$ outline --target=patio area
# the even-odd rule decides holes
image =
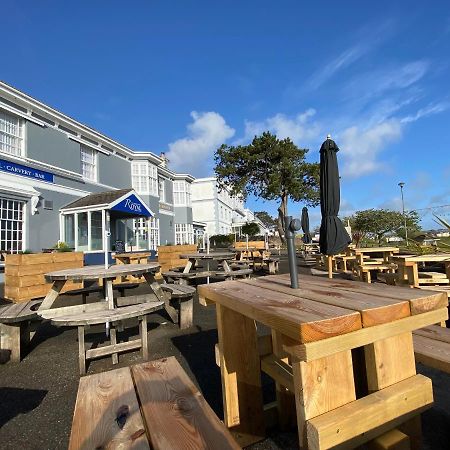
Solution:
[[[67,448],[78,385],[77,328],[57,328],[47,323],[41,326],[29,352],[19,364],[0,364],[0,395],[2,407],[0,411],[0,441],[3,449],[30,448]],[[194,301],[194,327],[181,331],[162,310],[149,316],[148,334],[149,338],[149,361],[174,355],[194,382],[200,389],[206,400],[219,417],[223,417],[220,371],[215,363],[214,346],[218,339],[214,307],[204,308]],[[445,449],[450,441],[450,412],[448,406],[450,402],[450,375],[427,368],[419,364],[417,371],[433,379],[434,407],[423,414],[423,427],[424,449]],[[294,428],[289,432],[271,431],[265,440],[247,448],[256,449],[298,449],[298,430]],[[90,362],[87,369],[88,375],[141,362],[139,351],[120,355],[119,364],[113,367],[110,358],[103,358]],[[275,399],[275,383],[267,376],[263,375],[265,402]],[[87,340],[102,343],[105,338],[104,327],[92,328]],[[61,296],[58,301],[63,300],[65,305],[74,304],[81,300],[76,297]],[[288,273],[287,257],[282,255],[280,261],[280,273]],[[136,289],[136,293],[145,293],[148,287],[143,285]],[[299,267],[300,274],[310,273],[308,268]],[[130,333],[138,333],[137,327],[131,329]]]

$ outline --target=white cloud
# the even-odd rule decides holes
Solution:
[[[200,112],[192,111],[191,116],[194,121],[187,126],[187,137],[175,141],[169,144],[169,150],[166,155],[170,162],[170,166],[173,170],[184,173],[191,173],[194,175],[204,176],[205,165],[207,166],[211,159],[212,154],[218,147],[235,134],[235,130],[228,125],[223,117],[216,112]]]
[[[380,152],[389,144],[399,140],[402,135],[402,127],[398,120],[392,119],[365,129],[355,126],[347,127],[339,136],[339,146],[342,150],[343,164],[343,175],[351,177],[359,177],[373,172],[382,168],[382,164],[378,159]]]
[[[289,137],[293,142],[300,146],[305,145],[306,142],[316,138],[320,131],[320,126],[318,122],[311,122],[311,118],[315,116],[316,111],[311,108],[292,117],[280,113],[261,121],[245,121],[245,128],[244,137],[238,140],[237,143],[246,143],[252,140],[254,136],[258,135],[265,131],[269,131],[276,134],[281,139]]]
[[[414,122],[423,117],[424,117],[442,112],[446,110],[450,107],[450,102],[440,102],[435,104],[431,104],[424,108],[419,109],[416,114],[407,116],[402,118],[401,121],[403,123],[407,123]]]
[[[345,50],[327,64],[313,74],[308,82],[308,86],[312,89],[317,89],[340,71],[353,64],[369,53],[391,36],[395,28],[393,22],[389,20],[376,26],[369,24],[361,28],[355,37],[355,39],[358,43]]]

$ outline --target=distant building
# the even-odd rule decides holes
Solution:
[[[192,183],[191,187],[192,191],[192,208],[194,221],[198,221],[206,224],[206,232],[210,235],[236,233],[240,235],[242,226],[248,223],[257,223],[260,228],[262,236],[269,231],[259,219],[255,216],[253,212],[246,208],[242,199],[236,196],[232,196],[227,188],[219,189],[216,177],[196,178]]]

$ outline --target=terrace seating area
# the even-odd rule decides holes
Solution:
[[[244,283],[255,298],[260,297],[266,302],[263,291],[272,278],[278,280],[272,289],[275,296],[293,302],[283,277],[259,277],[268,273],[251,267],[251,254],[245,259],[237,259],[233,251],[230,256],[222,254],[214,260],[190,253],[190,258],[180,258],[177,266],[163,272],[156,286],[145,274],[147,283],[112,283],[111,289],[114,293],[114,308],[110,309],[107,302],[98,302],[104,298],[106,286],[95,284],[59,295],[51,309],[46,308],[36,314],[42,299],[5,306],[0,311],[0,321],[3,337],[7,326],[16,328],[11,334],[19,344],[19,357],[11,351],[11,359],[22,363],[0,365],[0,374],[14,373],[22,378],[20,367],[47,353],[46,346],[53,342],[52,359],[67,361],[64,368],[58,365],[56,377],[65,377],[78,387],[76,364],[81,375],[88,374],[80,379],[76,403],[73,390],[70,401],[73,415],[66,420],[65,433],[70,436],[69,448],[85,448],[82,444],[88,442],[96,448],[109,442],[123,442],[130,438],[152,448],[178,448],[184,437],[183,428],[191,428],[193,448],[240,448],[255,441],[244,438],[245,432],[232,425],[232,418],[225,411],[224,424],[219,420],[221,399],[220,378],[211,368],[211,359],[218,364],[234,364],[223,353],[223,343],[216,345],[215,312],[198,304],[211,303],[204,289],[210,285],[218,300],[223,288],[221,281]],[[279,335],[273,334],[259,336],[257,341],[260,369],[272,379],[272,402],[265,406],[266,427],[276,430],[288,424],[287,417],[277,412],[281,401],[287,401],[285,409],[292,399],[282,397],[282,392],[295,392],[296,376],[288,359],[281,352]],[[413,330],[414,353],[416,362],[444,373],[450,373],[450,339],[448,329],[435,325]],[[410,425],[399,423],[390,429],[380,427],[380,433],[373,436],[370,444],[374,448],[392,448],[393,442],[412,448],[415,438]],[[355,279],[361,277],[352,269],[359,259],[365,266],[389,264],[375,252],[369,258],[352,255],[341,255],[335,259],[333,275],[341,273]],[[399,289],[398,297],[407,299],[414,290],[397,287],[408,282],[408,269],[402,283],[398,276],[398,263],[392,263],[391,271],[385,271],[394,281],[387,296]],[[422,377],[415,374],[414,383],[391,389],[390,396],[413,395],[420,390],[425,395],[427,388]],[[36,325],[47,333],[55,329],[55,336],[43,340],[39,330],[36,341],[25,347],[25,334]],[[221,322],[240,331],[245,326],[217,307]],[[361,283],[332,286],[353,301],[357,301],[354,291]],[[89,420],[89,404],[97,401],[101,389],[102,400],[96,421]],[[382,281],[379,273],[372,273],[372,280],[364,279],[368,295]],[[358,410],[349,414],[363,415],[371,408],[369,399],[358,401]],[[396,305],[388,306],[395,316],[403,317],[404,301],[396,300]],[[282,274],[287,272],[286,257],[275,258]],[[317,418],[310,421],[322,433],[326,426]],[[300,281],[307,278],[308,268],[300,267]],[[182,402],[181,415],[175,414],[172,405]],[[433,383],[449,383],[432,372]],[[140,269],[128,264],[128,270],[139,277]],[[386,320],[386,316],[374,312],[373,320]],[[317,280],[317,292],[323,292],[326,285]],[[322,351],[318,342],[304,348]],[[410,298],[418,298],[410,304],[419,306],[420,293]],[[293,441],[297,435],[295,428],[290,428]],[[264,439],[265,433],[258,431],[258,440]],[[340,301],[337,297],[327,297],[329,302]],[[385,400],[377,394],[381,409]],[[211,447],[205,446],[207,442],[220,443]],[[435,399],[438,406],[446,399]],[[142,268],[149,264],[146,260],[141,262]],[[381,329],[392,330],[386,323]],[[429,408],[428,400],[420,407]],[[165,438],[166,434],[171,439],[170,446]],[[120,364],[119,369],[112,369],[112,365]],[[148,406],[138,409],[139,402]],[[406,370],[399,362],[398,370]],[[333,420],[341,420],[336,412]],[[8,344],[3,339],[2,350]],[[185,273],[189,260],[192,265]],[[443,321],[435,314],[437,323]],[[311,299],[318,295],[311,291]],[[222,337],[227,328],[221,328]],[[190,379],[199,384],[201,391]],[[105,436],[101,429],[109,430]],[[168,397],[160,396],[171,391]],[[347,270],[340,269],[346,263]],[[425,441],[433,439],[425,435]],[[176,358],[165,358],[175,354]],[[124,403],[128,409],[121,409]]]

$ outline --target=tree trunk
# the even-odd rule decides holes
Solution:
[[[277,225],[278,231],[281,241],[283,244],[286,242],[284,230],[285,224],[285,218],[287,214],[287,210],[288,194],[285,190],[282,194],[281,204],[279,208],[278,209],[278,216]]]

